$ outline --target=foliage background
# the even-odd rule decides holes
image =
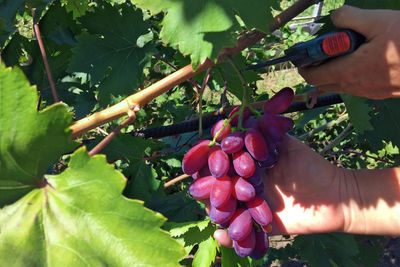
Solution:
[[[382,254],[394,242],[386,237],[370,237],[331,233],[305,236],[284,236],[272,240],[272,247],[265,258],[257,262],[237,257],[231,248],[219,248],[212,235],[217,226],[210,223],[201,204],[192,199],[186,191],[190,178],[164,189],[164,183],[181,174],[181,160],[185,152],[199,138],[196,132],[154,140],[129,136],[132,131],[177,123],[197,116],[198,94],[191,83],[186,82],[157,98],[138,112],[136,121],[125,129],[97,156],[90,158],[85,151],[92,148],[120,123],[119,119],[92,130],[74,142],[70,141],[68,127],[72,122],[116,103],[133,93],[172,73],[174,69],[164,62],[180,67],[190,64],[195,68],[208,57],[215,60],[222,47],[234,45],[243,32],[255,27],[265,31],[273,16],[296,1],[258,1],[257,5],[250,5],[245,1],[218,1],[204,0],[192,2],[180,0],[137,0],[133,1],[113,0],[95,1],[81,0],[1,0],[0,5],[0,38],[2,65],[0,74],[0,257],[9,261],[7,266],[60,265],[132,265],[140,263],[156,266],[194,265],[251,266],[291,261],[317,266],[376,266],[383,258]],[[298,137],[335,164],[348,168],[380,168],[398,165],[400,136],[398,100],[373,101],[344,95],[345,103],[291,114],[297,123],[291,134]],[[245,73],[251,89],[250,101],[266,99],[284,86],[291,86],[299,94],[311,89],[289,64],[259,72]],[[210,112],[219,108],[227,85],[226,99],[231,104],[239,104],[242,96],[241,81],[223,62],[215,66],[202,100],[202,112]],[[284,49],[312,37],[300,29],[293,32],[286,26],[280,29],[281,35],[268,34],[264,40],[235,57],[235,62],[240,66],[282,55]],[[42,58],[33,27],[34,23],[39,25],[58,95],[64,104],[54,104]],[[400,1],[385,2],[365,0],[345,2],[367,8],[400,8]],[[325,1],[322,15],[328,15],[329,11],[342,5],[344,1]],[[201,74],[194,78],[200,85],[205,75]],[[311,15],[313,9],[307,9],[301,16]]]

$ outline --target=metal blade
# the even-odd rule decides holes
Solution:
[[[251,65],[246,67],[245,70],[252,70],[261,68],[274,65],[285,62],[290,61],[302,59],[304,56],[304,54],[296,54],[292,55],[288,55],[278,58],[260,63],[255,65]]]

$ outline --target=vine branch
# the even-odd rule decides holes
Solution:
[[[90,130],[120,117],[124,115],[129,111],[129,107],[126,102],[132,103],[136,105],[143,106],[158,96],[211,67],[216,64],[208,58],[204,63],[199,65],[195,71],[190,64],[180,69],[145,89],[138,92],[130,96],[117,104],[83,119],[78,121],[70,127],[72,133],[71,138],[74,138]],[[272,32],[285,24],[309,7],[315,3],[315,0],[299,0],[290,7],[274,18],[274,20],[269,26],[270,31]],[[254,44],[266,36],[266,34],[257,30],[254,30],[239,39],[236,47],[224,49],[223,54],[218,58],[218,64],[224,60],[221,56],[225,54],[232,56],[236,55],[246,48]]]
[[[34,29],[35,33],[38,43],[41,53],[45,67],[49,82],[51,90],[53,96],[54,102],[59,102],[59,100],[55,87],[53,79],[50,68],[48,62],[46,53],[43,42],[41,36],[39,27],[37,23],[34,24]],[[40,106],[40,105],[41,104],[37,105]]]

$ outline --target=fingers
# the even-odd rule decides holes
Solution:
[[[370,10],[362,9],[346,5],[345,5],[340,8],[333,12],[332,11],[331,18],[332,22],[339,28],[346,28],[351,29],[364,35],[368,40],[372,38],[376,31],[375,30],[377,22],[383,18],[379,18],[377,13]]]
[[[223,246],[232,248],[233,246],[233,242],[231,238],[229,236],[227,231],[221,229],[217,229],[214,233],[214,237],[217,241],[220,246]]]

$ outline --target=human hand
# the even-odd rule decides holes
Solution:
[[[374,99],[381,99],[393,97],[400,97],[400,34],[399,30],[400,20],[400,11],[390,10],[365,10],[348,6],[344,6],[332,13],[331,18],[334,24],[339,28],[345,28],[352,29],[360,33],[366,37],[366,42],[351,54],[333,59],[319,66],[302,68],[299,68],[299,72],[309,84],[316,86],[320,92],[328,92],[347,93]]]
[[[274,167],[267,171],[264,177],[264,181],[265,191],[263,196],[269,204],[274,216],[272,224],[272,234],[303,234],[338,231],[342,231],[344,224],[344,216],[342,208],[343,192],[343,188],[347,183],[344,182],[347,170],[339,168],[329,162],[313,151],[307,146],[291,136],[285,136],[280,149],[278,162]],[[213,235],[222,246],[232,246],[232,242],[229,237],[226,231],[219,229]]]

